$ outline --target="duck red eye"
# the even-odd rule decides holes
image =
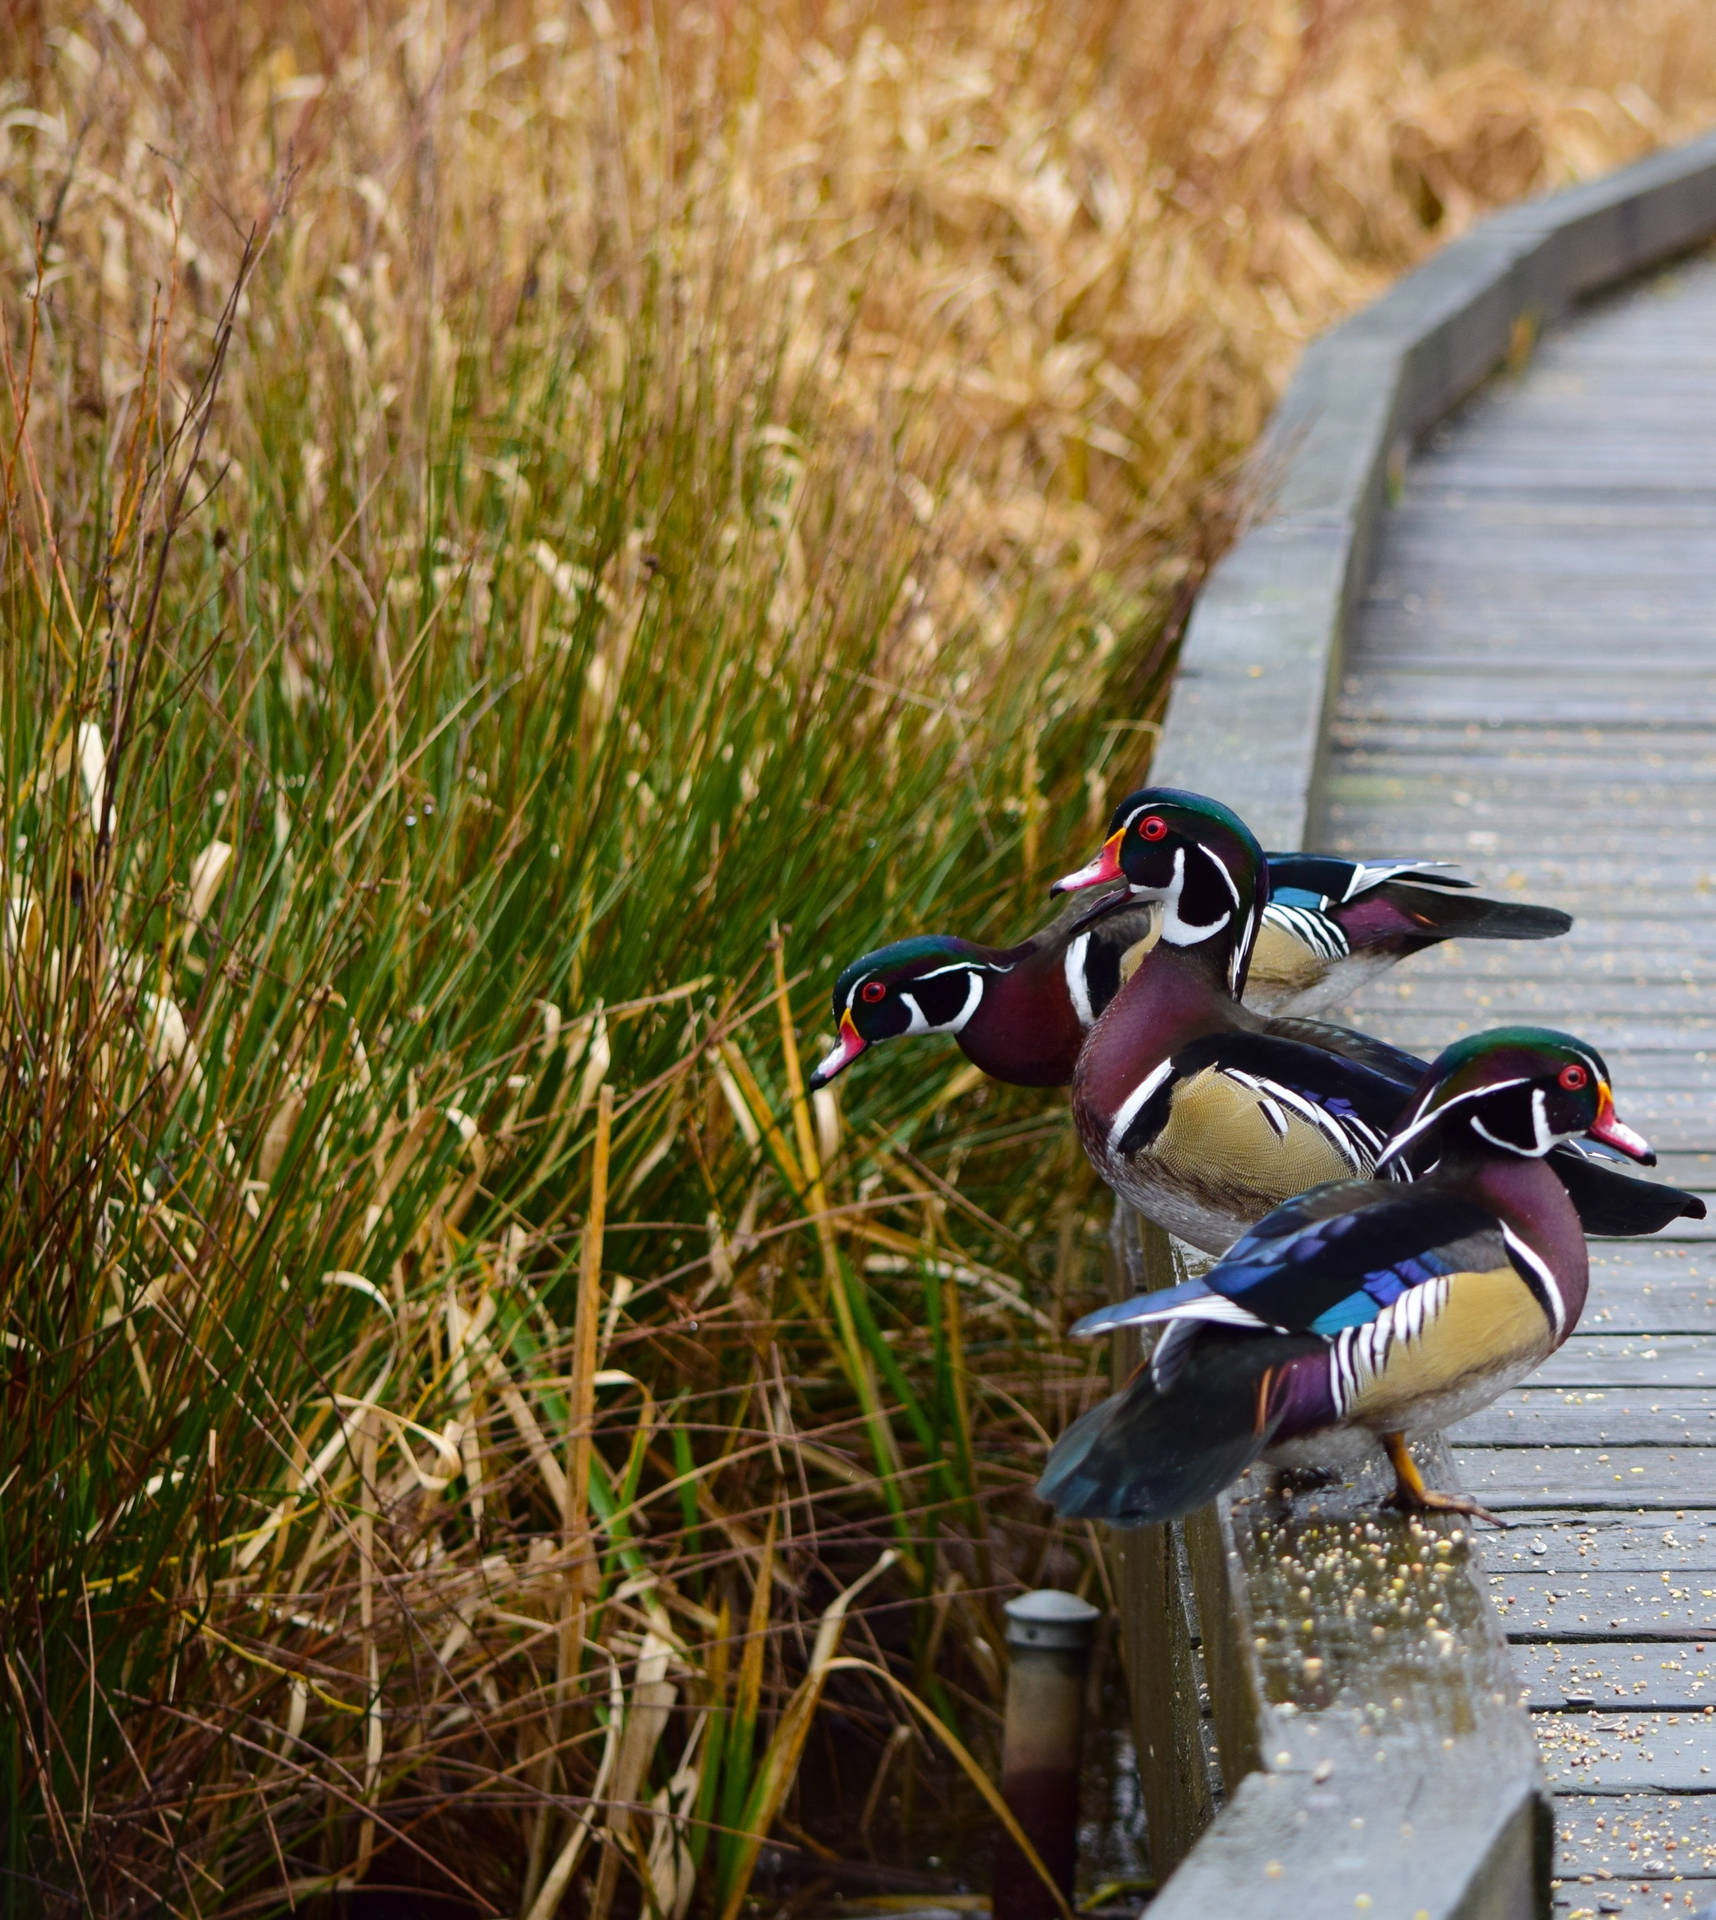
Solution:
[[[885,998],[887,990],[884,984],[875,980],[865,981],[860,990],[860,998],[867,1003],[876,1003]]]
[[[1572,1093],[1581,1090],[1588,1084],[1589,1074],[1583,1066],[1576,1064],[1570,1064],[1562,1069],[1558,1077],[1559,1086]]]
[[[1136,830],[1139,836],[1149,841],[1159,841],[1166,836],[1168,830],[1167,823],[1160,816],[1148,815],[1139,821]]]

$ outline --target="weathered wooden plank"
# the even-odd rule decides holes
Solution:
[[[1507,1572],[1576,1577],[1585,1573],[1622,1573],[1626,1574],[1707,1573],[1716,1569],[1716,1514],[1707,1509],[1686,1509],[1684,1513],[1607,1515],[1575,1512],[1567,1509],[1523,1509],[1510,1514],[1510,1528],[1503,1534],[1487,1533],[1481,1543],[1483,1564],[1490,1574]]]
[[[1710,1792],[1716,1763],[1716,1720],[1702,1714],[1655,1713],[1643,1711],[1540,1714],[1533,1719],[1548,1781],[1555,1790],[1626,1792],[1651,1790],[1685,1794]]]
[[[1716,1571],[1696,1569],[1654,1573],[1641,1569],[1631,1573],[1499,1573],[1488,1576],[1489,1590],[1510,1640],[1552,1641],[1560,1644],[1646,1638],[1707,1644],[1716,1639]]]
[[[1462,1446],[1456,1429],[1453,1436],[1460,1479],[1472,1497],[1502,1513],[1513,1507],[1560,1505],[1582,1508],[1669,1510],[1716,1504],[1716,1451],[1702,1446],[1683,1449],[1644,1447],[1514,1449]]]
[[[1677,1293],[1661,1289],[1627,1288],[1615,1283],[1596,1290],[1579,1324],[1589,1332],[1618,1331],[1653,1336],[1706,1331],[1716,1324],[1716,1306],[1705,1292]]]
[[[1527,1705],[1535,1709],[1567,1711],[1611,1710],[1620,1705],[1648,1711],[1702,1712],[1707,1706],[1716,1711],[1716,1660],[1707,1641],[1702,1654],[1684,1642],[1665,1644],[1658,1640],[1619,1639],[1605,1643],[1522,1642],[1511,1646],[1512,1665],[1526,1691]]]
[[[1455,1447],[1484,1446],[1544,1447],[1597,1444],[1601,1449],[1617,1443],[1633,1446],[1716,1446],[1716,1386],[1675,1389],[1561,1391],[1534,1389],[1516,1392],[1494,1406],[1460,1423],[1450,1434]]]
[[[1595,1866],[1627,1881],[1660,1880],[1684,1872],[1716,1876],[1716,1796],[1702,1793],[1690,1796],[1650,1795],[1569,1795],[1558,1800],[1558,1822],[1569,1843],[1586,1852]]]
[[[1716,1383],[1716,1340],[1706,1334],[1670,1336],[1621,1335],[1582,1321],[1581,1326],[1532,1378],[1539,1387],[1667,1387]]]
[[[1639,1920],[1648,1914],[1652,1920],[1662,1920],[1683,1897],[1698,1909],[1697,1920],[1703,1920],[1709,1904],[1716,1896],[1716,1878],[1674,1876],[1668,1893],[1655,1882],[1637,1885],[1627,1882],[1602,1880],[1601,1876],[1582,1875],[1557,1887],[1552,1910],[1556,1920]],[[1691,1909],[1680,1905],[1677,1911],[1688,1915]]]

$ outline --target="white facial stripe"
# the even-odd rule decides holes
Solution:
[[[1084,933],[1071,943],[1064,958],[1063,969],[1071,1001],[1082,1028],[1087,1029],[1094,1025],[1096,1017],[1090,998],[1085,972],[1085,964],[1091,937],[1090,933]]]
[[[911,1010],[911,1023],[906,1030],[907,1036],[933,1032],[959,1034],[980,1005],[984,989],[983,968],[961,966],[938,969],[936,973],[919,976],[919,981],[940,978],[951,972],[962,972],[968,976],[967,994],[962,1006],[950,1019],[937,1024],[930,1021],[908,986],[900,988],[900,997]]]
[[[1239,908],[1241,903],[1239,889],[1224,860],[1210,847],[1200,844],[1198,850],[1204,853],[1218,871],[1231,898],[1235,909]]]
[[[1554,1143],[1547,1116],[1547,1098],[1541,1087],[1532,1091],[1531,1104],[1535,1137],[1538,1157],[1545,1154]]]
[[[1111,1124],[1108,1137],[1108,1151],[1112,1154],[1118,1153],[1120,1143],[1131,1124],[1151,1096],[1173,1070],[1172,1059],[1163,1062],[1138,1085],[1121,1105]]]
[[[1539,1277],[1549,1301],[1553,1329],[1558,1341],[1566,1329],[1566,1306],[1553,1272],[1539,1254],[1532,1248],[1505,1222],[1501,1222],[1501,1229],[1506,1245]]]
[[[1530,1084],[1528,1079],[1521,1077],[1473,1090],[1423,1110],[1402,1130],[1398,1130],[1392,1138],[1386,1151],[1386,1156],[1391,1158],[1427,1128],[1464,1103],[1510,1087]]]
[[[1213,921],[1203,925],[1187,922],[1179,912],[1179,903],[1185,885],[1185,847],[1175,849],[1173,882],[1161,894],[1164,904],[1163,938],[1171,944],[1185,946],[1197,944],[1225,927],[1233,917],[1231,911],[1224,912]]]

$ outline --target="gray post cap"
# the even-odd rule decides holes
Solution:
[[[1088,1646],[1100,1609],[1066,1591],[1042,1589],[1017,1596],[1005,1603],[1007,1619],[1006,1640],[1009,1647],[1078,1651]]]

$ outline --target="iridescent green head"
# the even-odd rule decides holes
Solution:
[[[1648,1165],[1655,1159],[1646,1141],[1616,1116],[1608,1068],[1595,1049],[1570,1034],[1547,1028],[1520,1026],[1488,1030],[1453,1042],[1431,1065],[1380,1159],[1385,1162],[1411,1147],[1417,1159],[1467,1138],[1520,1156],[1541,1157],[1560,1141],[1583,1134]]]
[[[933,935],[898,941],[861,957],[842,971],[833,990],[832,1007],[839,1038],[808,1079],[812,1090],[825,1086],[871,1046],[905,1035],[942,1032],[957,1035],[981,1002],[985,979],[995,968],[979,948],[954,937]]]
[[[1270,888],[1265,857],[1257,839],[1231,809],[1210,797],[1163,786],[1134,791],[1114,810],[1105,842],[1095,860],[1058,881],[1052,891],[1059,893],[1125,879],[1134,896],[1163,902],[1162,940],[1170,946],[1195,947],[1216,942],[1228,955],[1228,985],[1238,996]]]

